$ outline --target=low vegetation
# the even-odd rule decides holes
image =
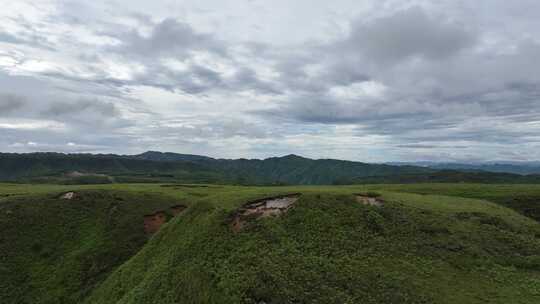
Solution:
[[[540,224],[517,207],[507,208],[504,202],[514,194],[534,197],[540,193],[540,187],[531,185],[396,185],[293,187],[252,187],[170,184],[123,184],[72,186],[0,184],[0,293],[3,303],[357,303],[538,303],[540,299]],[[235,232],[230,223],[230,218],[248,202],[292,193],[302,193],[293,205],[273,216],[248,218],[241,230]],[[144,215],[179,205],[188,207],[150,236],[144,232]],[[384,203],[366,204],[357,200],[358,194]],[[66,192],[75,192],[72,199],[61,199]]]
[[[116,267],[120,265],[140,250],[147,240],[141,221],[141,214],[147,213],[176,204],[178,199],[171,197],[149,193],[140,194],[121,190],[110,191],[86,190],[81,189],[75,192],[75,196],[63,195],[63,191],[56,191],[4,198],[0,204],[0,249],[2,262],[0,268],[0,289],[3,303],[78,303]],[[2,194],[9,195],[11,191],[20,192],[20,186]],[[7,190],[12,187],[2,187]]]

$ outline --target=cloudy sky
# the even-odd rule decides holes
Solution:
[[[540,160],[540,0],[440,0],[436,1],[358,0],[242,0],[187,1],[105,0],[83,1],[51,0],[0,0],[0,152],[29,152],[33,151],[137,153],[150,150],[200,154],[229,158],[261,158],[292,153],[315,158],[337,158],[372,162],[429,160],[434,161]]]

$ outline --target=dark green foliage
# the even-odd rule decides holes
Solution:
[[[540,174],[540,163],[536,162],[516,162],[512,163],[495,163],[473,164],[447,163],[427,163],[421,164],[436,169],[444,169],[466,171],[482,171],[495,172],[510,173],[526,175],[529,174]],[[415,165],[413,163],[409,165]]]
[[[424,167],[385,165],[327,159],[314,160],[293,155],[269,158],[264,160],[248,159],[226,160],[194,155],[154,152],[147,152],[142,154],[133,156],[43,153],[18,154],[0,153],[0,180],[33,183],[82,184],[94,184],[115,182],[120,183],[143,183],[170,182],[213,183],[247,185],[328,185],[377,183],[460,182],[505,183],[540,183],[540,176],[536,175],[525,176],[516,174],[445,170],[441,171]],[[87,176],[69,177],[72,171],[81,172]]]
[[[89,178],[83,177],[69,178],[69,173],[77,171],[93,175],[94,180],[97,174],[109,175],[118,182],[161,182],[166,181],[217,182],[222,180],[221,175],[216,173],[212,168],[190,162],[162,162],[145,160],[115,155],[67,154],[55,153],[38,153],[20,154],[0,153],[0,180],[11,181],[54,183],[74,183],[80,178]],[[111,182],[108,178],[105,183]],[[83,180],[82,184],[88,183]]]
[[[358,184],[391,183],[399,184],[420,183],[490,183],[494,184],[499,183],[513,184],[534,183],[540,183],[540,175],[523,175],[499,172],[467,171],[445,170],[434,170],[430,172],[422,172],[418,173],[412,172],[398,172],[393,175],[378,175],[355,178],[346,182],[346,184]]]
[[[214,165],[228,177],[234,179],[240,176],[251,184],[272,184],[327,185],[334,184],[341,180],[346,180],[350,181],[356,177],[379,176],[388,176],[396,174],[428,172],[432,170],[419,167],[404,167],[362,163],[358,162],[344,161],[327,159],[315,160],[305,158],[294,155],[288,155],[290,156],[269,158],[264,160],[249,160],[245,159],[235,160],[220,160]]]
[[[60,193],[55,193],[11,200],[0,204],[0,250],[2,258],[2,267],[0,267],[0,293],[3,299],[1,303],[79,303],[97,283],[105,279],[107,274],[134,254],[147,242],[143,229],[142,215],[176,204],[173,199],[154,195],[136,195],[124,192],[82,191],[77,193],[77,197],[71,200],[58,199]]]
[[[359,193],[356,195],[364,196],[368,197],[375,198],[381,197],[381,194],[377,192],[372,191],[368,191],[368,192]]]
[[[95,173],[106,174],[112,176],[106,182],[114,181],[123,183],[130,182],[168,182],[179,181],[196,183],[207,182],[217,182],[229,184],[242,184],[251,185],[264,184],[269,185],[298,184],[333,184],[340,180],[351,181],[356,177],[379,176],[386,176],[396,174],[430,172],[431,169],[416,167],[380,165],[334,160],[313,160],[292,155],[279,158],[271,158],[264,160],[249,160],[245,159],[233,160],[216,159],[200,156],[169,153],[149,152],[134,156],[75,154],[43,153],[15,154],[0,153],[0,180],[21,181],[25,182],[74,183],[77,179],[67,178],[65,174],[74,171],[95,174]]]
[[[540,196],[518,195],[513,196],[515,197],[501,197],[494,200],[495,201],[516,210],[525,215],[538,221],[540,221]]]

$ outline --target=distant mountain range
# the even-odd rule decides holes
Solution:
[[[540,175],[523,175],[501,172],[488,172],[469,167],[436,167],[435,165],[387,164],[376,164],[330,159],[310,159],[295,155],[268,158],[263,160],[255,159],[215,159],[206,156],[150,151],[136,155],[90,154],[34,153],[21,154],[0,153],[0,180],[17,182],[72,183],[146,182],[220,183],[225,184],[269,185],[291,185],[296,184],[309,185],[374,183],[446,182],[519,183],[540,183]]]
[[[444,169],[466,171],[478,171],[497,172],[518,174],[522,175],[535,174],[540,174],[540,162],[514,162],[506,161],[504,162],[469,163],[449,163],[427,162],[402,162],[386,163],[390,165],[407,166],[417,166],[426,167],[438,170]]]

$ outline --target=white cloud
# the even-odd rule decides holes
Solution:
[[[51,131],[61,131],[66,128],[65,124],[55,121],[40,120],[26,119],[0,119],[0,129],[23,130],[27,131],[28,130],[38,130],[47,129]]]
[[[128,153],[151,148],[228,157],[257,157],[293,153],[316,157],[330,157],[377,161],[419,158],[433,159],[500,158],[538,158],[540,99],[540,21],[535,13],[540,7],[538,1],[528,0],[513,2],[500,0],[462,1],[393,0],[360,2],[351,0],[321,1],[309,0],[260,2],[208,1],[188,2],[168,1],[97,1],[85,2],[52,0],[36,1],[21,0],[8,2],[0,12],[0,127],[3,132],[0,145],[16,151],[50,150]],[[517,145],[523,148],[519,153],[508,153]]]
[[[378,99],[383,98],[388,88],[384,84],[374,81],[367,81],[365,82],[353,83],[347,86],[337,86],[330,89],[329,93],[333,98],[342,99],[352,99],[373,98]]]

